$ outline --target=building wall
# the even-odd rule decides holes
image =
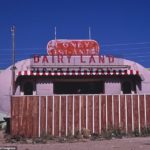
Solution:
[[[35,94],[40,95],[52,95],[53,93],[53,84],[50,80],[46,79],[39,78],[41,79],[37,79],[36,82],[36,91],[37,93]]]
[[[11,86],[11,72],[10,67],[5,70],[3,70],[0,74],[0,112],[2,112],[6,114],[10,114],[10,104]],[[137,93],[140,94],[149,94],[150,92],[150,72],[142,66],[139,64],[138,64],[135,62],[123,59],[117,58],[115,59],[118,59],[118,62],[122,61],[124,65],[128,65],[132,68],[129,69],[138,70],[139,70],[141,80],[142,80],[140,85],[139,83],[136,87]],[[41,81],[37,81],[36,90],[37,88],[37,93],[34,94],[43,95],[51,95],[53,92],[53,85],[51,82],[47,82],[45,81],[41,83]],[[119,82],[117,81],[111,82],[113,81],[106,81],[105,86],[105,93],[108,94],[120,94],[121,87]],[[16,68],[17,66],[16,72],[20,71],[29,70],[30,68],[30,59],[26,59],[16,63]],[[20,95],[21,93],[21,87],[18,86],[16,91],[16,95]],[[27,76],[30,78],[31,78],[31,76]],[[18,78],[16,75],[16,79]]]
[[[117,80],[111,81],[110,79],[106,81],[105,84],[105,94],[121,94],[121,84],[119,80]]]

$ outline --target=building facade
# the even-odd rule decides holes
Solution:
[[[145,94],[150,93],[150,72],[145,68],[139,64],[135,62],[128,60],[120,58],[115,57],[110,55],[106,56],[99,55],[100,52],[98,43],[92,40],[78,40],[74,41],[66,40],[57,40],[57,43],[53,40],[49,42],[47,47],[48,55],[44,56],[40,56],[36,55],[32,58],[20,61],[16,63],[15,78],[15,95],[30,95],[47,96],[61,94],[107,94],[111,95],[120,94]],[[10,67],[0,73],[0,83],[2,88],[0,88],[0,111],[10,115],[10,99],[12,88],[11,67]]]

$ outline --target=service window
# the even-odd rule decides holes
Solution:
[[[24,95],[33,95],[33,84],[30,82],[26,82],[23,87]]]
[[[123,94],[131,94],[131,89],[132,91],[131,87],[131,83],[127,81],[125,82],[123,82],[122,85],[122,90]]]
[[[54,85],[54,94],[97,94],[104,93],[104,82],[100,81],[94,82],[77,82],[73,81],[75,82],[55,82]]]

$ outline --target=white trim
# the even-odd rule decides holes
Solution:
[[[119,97],[118,102],[118,110],[119,116],[118,114],[119,120],[119,128],[121,128],[121,108],[120,110],[121,106],[120,107],[121,103],[120,100],[121,102],[121,95],[118,95],[118,99]]]
[[[126,133],[128,133],[128,122],[127,117],[128,119],[127,114],[127,99],[125,94],[125,123]]]
[[[38,133],[39,138],[41,134],[41,96],[39,96],[39,119],[38,126],[39,124]]]
[[[87,94],[86,97],[86,129],[88,129],[88,103]]]
[[[73,106],[72,111],[72,116],[73,114],[72,119],[72,133],[74,136],[74,94],[73,97],[73,103],[72,108]]]
[[[112,123],[114,129],[114,95],[112,95]]]
[[[16,72],[16,76],[22,76],[26,75],[30,76],[32,75],[37,76],[35,75],[41,75],[39,76],[46,75],[44,76],[50,75],[52,76],[57,75],[60,76],[61,74],[60,72],[56,72],[56,75],[55,73],[55,72],[51,72],[50,74],[47,72],[43,73],[45,72],[39,72],[39,74],[37,72],[33,72],[29,70],[24,70],[26,71],[22,71]],[[118,70],[112,70],[114,71],[108,70],[109,71],[104,70],[102,71],[98,71],[98,74],[101,75],[101,74],[106,75],[110,74],[111,75],[120,75],[118,74],[122,75],[126,75],[124,71],[119,72]],[[75,71],[74,74],[77,75],[81,74],[82,75],[95,75],[97,74],[96,71],[91,71],[93,72],[87,71],[86,73],[81,71],[81,73],[78,73],[78,71]],[[127,75],[138,75],[139,73],[139,71],[137,70],[125,70],[127,71]],[[69,75],[73,75],[73,71],[72,73],[73,70],[68,72],[67,71],[63,71],[62,73],[64,76],[68,74]]]
[[[52,96],[52,134],[54,137],[54,96]]]
[[[48,123],[48,96],[46,96],[46,133],[47,135]]]
[[[99,132],[101,135],[101,95],[99,95]]]
[[[61,136],[61,96],[59,96],[59,136]]]
[[[145,113],[144,118],[145,122],[145,126],[147,129],[147,111],[146,104],[147,106],[146,99],[146,95],[144,93],[144,115]]]
[[[92,115],[93,127],[93,134],[95,132],[94,128],[95,124],[94,120],[95,122],[94,117],[94,108],[95,110],[94,105],[94,94],[92,97],[92,108],[93,106]]]
[[[133,99],[133,95],[131,95],[131,105],[132,109],[131,107],[132,111],[132,133],[134,130],[134,106]]]
[[[68,96],[66,96],[66,137],[68,134]]]
[[[24,92],[22,90],[20,93],[21,96],[24,96]]]
[[[108,107],[107,96],[107,94],[105,98],[106,106],[106,131],[108,128]]]
[[[79,97],[79,131],[81,134],[81,115],[82,117],[81,112],[81,94]]]
[[[141,133],[141,129],[140,120],[140,103],[139,94],[138,97],[138,123],[139,129],[139,133]]]
[[[37,95],[36,94],[36,91],[33,91],[33,96]]]

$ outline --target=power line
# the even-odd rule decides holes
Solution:
[[[123,43],[109,44],[100,44],[101,47],[110,47],[113,46],[111,47],[118,46],[122,46],[135,45],[141,45],[150,44],[150,42],[141,42],[137,43]],[[32,50],[36,49],[37,51],[37,49],[41,50],[45,50],[46,49],[46,45],[45,47],[37,47],[23,48],[16,48],[16,50],[28,50],[32,49]],[[5,50],[11,50],[11,48],[0,48],[0,49]]]
[[[138,43],[126,43],[122,44],[124,43],[117,44],[119,43],[113,44],[102,44],[102,46],[106,46],[104,47],[109,46],[122,46],[133,45],[137,45],[150,44],[150,42],[140,42]]]

